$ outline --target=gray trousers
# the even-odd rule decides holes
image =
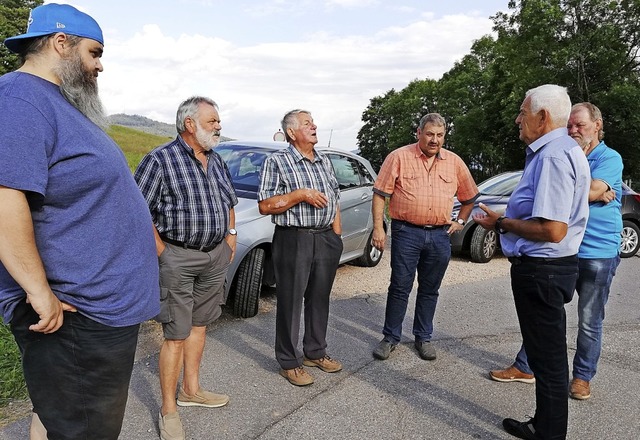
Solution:
[[[302,365],[303,355],[310,359],[321,359],[326,353],[326,336],[329,311],[329,298],[343,247],[341,238],[330,229],[320,230],[297,228],[286,228],[276,226],[272,244],[272,254],[275,271],[277,300],[275,353],[277,361],[283,369],[293,369]],[[298,349],[301,315],[304,302],[304,323],[303,352]]]

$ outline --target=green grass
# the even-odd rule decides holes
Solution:
[[[0,408],[6,407],[12,400],[24,400],[28,398],[23,376],[19,351],[14,339],[8,327],[0,320]],[[171,138],[149,134],[130,128],[115,125],[110,127],[107,132],[121,148],[126,156],[129,167],[132,172],[145,154],[155,147],[168,142]]]
[[[0,407],[5,406],[12,400],[17,399],[19,400],[27,398],[27,392],[22,371],[20,355],[19,351],[9,327],[0,321]]]
[[[172,139],[169,137],[159,136],[146,133],[127,127],[112,125],[107,132],[112,139],[121,147],[127,159],[129,167],[132,172],[145,154],[158,146],[166,143]]]

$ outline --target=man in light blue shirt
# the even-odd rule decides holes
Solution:
[[[589,197],[589,217],[584,236],[578,253],[579,261],[579,274],[576,289],[578,296],[578,327],[577,346],[573,361],[573,377],[570,389],[570,397],[579,400],[589,399],[591,395],[590,381],[595,375],[601,351],[602,327],[611,284],[620,260],[619,252],[622,227],[621,204],[622,178],[623,164],[621,156],[617,152],[606,146],[602,139],[604,135],[601,111],[595,105],[586,102],[574,105],[567,125],[569,135],[577,141],[582,148],[587,158],[592,178]],[[512,365],[504,370],[491,370],[490,375],[495,381],[535,383],[535,379],[527,361],[526,351],[522,347]]]
[[[474,220],[487,229],[495,228],[501,235],[502,250],[511,262],[511,283],[523,340],[531,368],[536,377],[536,412],[534,417],[524,423],[508,418],[503,420],[504,429],[512,435],[524,439],[566,439],[568,412],[568,375],[565,304],[572,299],[578,275],[578,252],[589,214],[588,199],[591,178],[587,161],[579,145],[568,135],[566,127],[571,109],[571,102],[565,88],[554,85],[543,85],[527,92],[515,122],[519,126],[520,138],[528,145],[523,177],[511,196],[504,217],[480,204],[486,215],[474,214]]]

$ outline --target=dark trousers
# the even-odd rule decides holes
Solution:
[[[302,307],[304,302],[304,324],[303,351],[306,358],[317,359],[326,355],[326,336],[329,311],[329,298],[343,247],[341,238],[330,229],[320,232],[305,229],[276,227],[272,244],[272,253],[275,272],[277,298],[275,356],[282,369],[293,369],[302,365],[302,353],[298,348]]]
[[[38,317],[31,306],[23,301],[16,308],[11,323],[11,328],[22,355],[26,383],[33,406],[46,429],[50,440],[116,440],[119,435],[124,415],[139,330],[139,325],[117,328],[100,324],[78,313],[65,312],[63,326],[57,331],[47,335],[30,331],[28,326],[38,321]]]
[[[574,292],[578,275],[578,257],[568,257],[547,262],[540,259],[525,259],[512,261],[511,280],[515,304],[525,348],[530,366],[536,378],[536,411],[534,419],[534,425],[539,438],[547,440],[566,439],[568,416],[568,397],[569,373],[567,355],[565,303],[570,301]]]

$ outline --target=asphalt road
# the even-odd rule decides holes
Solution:
[[[512,439],[500,428],[503,417],[523,419],[534,414],[534,385],[493,382],[488,377],[488,369],[509,366],[521,342],[507,275],[490,280],[476,281],[471,277],[463,283],[442,287],[435,322],[434,344],[438,352],[438,360],[422,361],[413,348],[411,334],[413,299],[404,325],[404,341],[387,361],[373,360],[371,350],[379,340],[384,315],[386,282],[380,282],[374,291],[347,297],[338,294],[332,303],[328,338],[330,355],[342,361],[345,367],[341,373],[327,374],[312,368],[316,383],[306,388],[295,388],[277,374],[278,366],[273,355],[274,311],[268,310],[251,319],[242,320],[226,317],[212,326],[208,333],[201,382],[204,387],[231,395],[230,405],[220,409],[179,408],[189,439],[474,439]],[[603,351],[598,374],[592,382],[592,398],[585,401],[570,400],[569,439],[592,440],[608,439],[633,440],[640,438],[640,297],[638,283],[640,256],[623,260],[614,282],[607,310]],[[158,439],[157,420],[159,407],[158,356],[154,350],[136,361],[121,440]],[[0,440],[28,439],[28,419],[23,419],[0,430]],[[576,317],[576,298],[567,306],[569,355],[571,360],[575,349]],[[379,268],[362,271],[388,271],[386,255]]]

